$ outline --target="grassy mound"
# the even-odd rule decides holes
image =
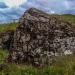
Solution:
[[[66,14],[60,15],[55,14],[51,15],[54,16],[61,20],[66,21],[74,25],[75,25],[75,15],[70,14]]]
[[[18,25],[18,23],[11,23],[7,24],[0,24],[0,32],[4,32],[10,30],[15,30]]]
[[[0,64],[3,63],[4,63],[4,62],[7,57],[9,52],[6,50],[0,49]]]

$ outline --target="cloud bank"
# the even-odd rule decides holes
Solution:
[[[2,8],[3,9],[8,7],[4,2],[0,2],[0,8]]]
[[[26,9],[33,7],[40,9],[48,13],[55,14],[53,13],[58,14],[75,14],[75,0],[25,0],[25,2],[17,4],[17,6],[13,5],[14,6],[10,6],[6,4],[5,0],[1,2],[0,3],[0,22],[4,22],[7,21],[11,19],[19,19],[19,17],[23,14]],[[16,0],[12,0],[14,1]],[[19,1],[20,3],[20,0]]]

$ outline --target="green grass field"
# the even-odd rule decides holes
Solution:
[[[74,26],[75,24],[75,15],[69,14],[65,14],[61,15],[60,15],[55,14],[51,16],[54,16],[61,20],[66,21],[73,24]]]
[[[6,63],[4,60],[8,57],[9,51],[7,50],[0,49],[0,64],[5,64],[6,66],[2,69],[0,69],[0,75],[75,75],[75,55],[64,56],[58,57],[56,58],[56,62],[51,65],[46,66],[42,68],[37,68],[30,65],[18,64],[14,64]],[[16,23],[11,23],[9,24],[4,24],[0,25],[0,32],[4,32],[8,30],[15,30],[18,24]],[[74,25],[75,25],[75,15],[66,14],[64,15],[59,16],[61,15],[54,15],[58,17],[60,16],[60,19],[67,21],[68,21]]]
[[[10,30],[15,30],[18,25],[18,23],[11,23],[7,24],[0,24],[0,32],[4,32]]]
[[[5,63],[4,61],[0,61],[1,64],[5,64],[6,66],[1,70],[0,68],[0,75],[75,75],[75,55],[71,55],[69,56],[64,56],[58,57],[56,58],[56,62],[51,65],[46,66],[42,68],[37,68],[29,65],[19,64],[13,64]],[[9,52],[6,50],[0,50],[0,59],[4,60],[8,55]]]

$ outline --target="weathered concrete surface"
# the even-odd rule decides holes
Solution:
[[[53,58],[54,56],[63,55],[70,54],[74,53],[75,49],[75,31],[71,24],[67,22],[61,21],[59,20],[55,17],[50,16],[47,14],[34,8],[30,8],[32,9],[27,10],[20,19],[19,21],[19,25],[14,33],[13,43],[12,44],[10,50],[11,48],[11,53],[8,58],[8,61],[12,62],[21,63],[25,63],[25,62],[29,63],[33,65],[39,66],[43,66],[47,64],[51,64],[53,62]]]

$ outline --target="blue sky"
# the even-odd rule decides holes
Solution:
[[[9,21],[12,19],[19,19],[22,14],[23,14],[26,9],[33,7],[37,8],[49,13],[54,14],[54,13],[59,14],[75,14],[75,0],[0,0],[0,22],[4,22]]]

